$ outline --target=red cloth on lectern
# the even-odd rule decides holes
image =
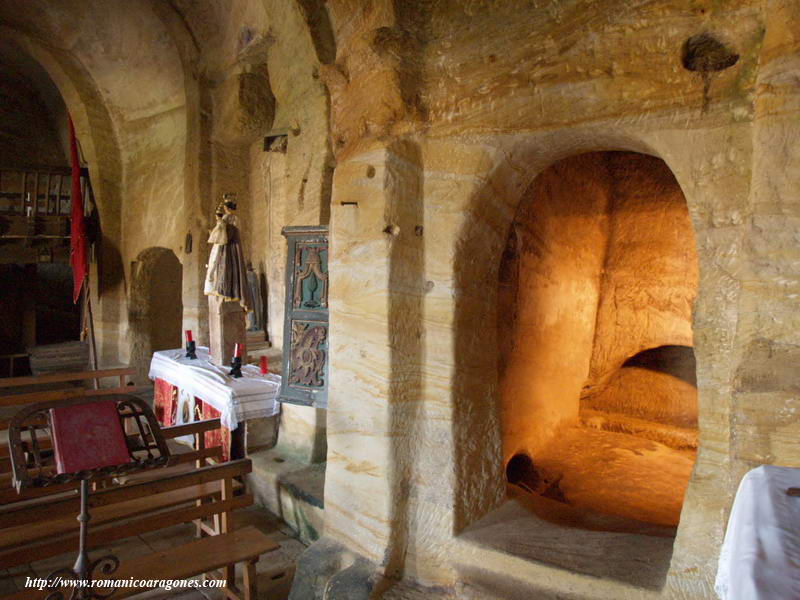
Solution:
[[[54,408],[50,409],[51,433],[57,469],[57,474],[72,473],[104,467],[120,465],[132,462],[115,401],[109,400]]]
[[[86,240],[83,203],[80,180],[80,166],[74,128],[71,118],[68,118],[69,129],[71,164],[71,221],[70,244],[71,251],[70,260],[73,273],[73,302],[77,303],[88,270],[87,257],[87,244]]]

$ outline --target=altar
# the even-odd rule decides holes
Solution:
[[[800,468],[763,465],[748,472],[742,479],[733,504],[724,541],[720,555],[715,590],[721,600],[763,600],[800,598],[800,507]]]
[[[282,377],[276,374],[262,374],[259,367],[254,365],[242,365],[242,378],[235,378],[228,375],[230,368],[216,365],[211,362],[208,347],[197,346],[195,359],[187,358],[185,349],[174,349],[155,352],[150,363],[149,378],[155,382],[155,413],[162,426],[178,425],[199,420],[219,418],[222,426],[220,430],[206,432],[205,443],[207,447],[223,446],[223,460],[245,457],[247,445],[247,421],[272,417],[280,412],[279,396]]]

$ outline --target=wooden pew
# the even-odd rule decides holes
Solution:
[[[12,406],[47,400],[52,400],[87,395],[89,396],[128,393],[141,390],[128,385],[127,379],[136,372],[132,368],[115,368],[102,370],[67,373],[55,373],[43,375],[6,378],[0,378],[0,406]],[[104,388],[99,387],[100,380],[107,378],[118,379],[118,385]],[[89,383],[96,385],[98,389],[89,389]]]
[[[204,442],[204,432],[220,428],[219,418],[184,425],[162,428],[162,435],[168,440],[183,436],[193,435],[195,439],[195,446],[173,454],[173,467],[145,472],[129,477],[129,481],[162,477],[172,473],[185,471],[220,462],[223,450],[219,447],[207,448]],[[26,500],[63,493],[77,494],[80,485],[76,482],[42,488],[27,488],[19,494],[11,487],[11,465],[7,446],[1,446],[0,451],[0,507],[9,504],[13,504]],[[49,448],[49,440],[42,440],[41,448]],[[114,482],[100,482],[97,487],[106,487]]]
[[[32,403],[85,396],[90,397],[131,393],[142,389],[129,386],[127,380],[136,370],[129,368],[111,369],[73,373],[55,373],[46,375],[11,378],[0,378],[0,409],[5,415],[0,414],[0,506],[29,498],[49,495],[58,491],[77,490],[77,484],[26,490],[21,499],[11,487],[11,466],[5,434],[12,414],[19,408]],[[197,467],[222,460],[221,448],[205,448],[203,432],[219,429],[221,425],[218,418],[201,422],[196,426],[178,426],[161,429],[168,440],[193,434],[196,447],[186,449],[175,456],[175,461],[180,464],[193,463]],[[113,378],[118,380],[114,386],[95,389],[84,387],[105,378]],[[47,448],[49,441],[43,440],[43,448]],[[68,383],[78,384],[70,387],[63,387]]]
[[[255,598],[255,563],[261,555],[279,546],[253,527],[232,531],[231,511],[252,505],[253,499],[240,481],[252,468],[250,460],[244,459],[216,464],[208,463],[221,457],[221,448],[204,448],[204,432],[220,426],[216,419],[161,429],[167,439],[188,435],[194,435],[196,447],[176,456],[176,464],[169,467],[143,471],[121,482],[114,480],[105,481],[89,496],[92,515],[88,544],[90,550],[130,537],[184,523],[195,522],[200,540],[164,552],[124,561],[119,571],[107,578],[129,579],[182,579],[222,568],[226,597],[244,600]],[[0,486],[0,569],[7,569],[70,552],[78,552],[77,516],[80,502],[76,483],[44,488],[31,488],[18,495],[10,486],[10,475],[6,473],[8,487]],[[26,589],[7,598],[45,598],[47,593],[32,589]],[[235,564],[244,566],[244,586],[240,591],[235,584]],[[126,597],[146,590],[122,588],[113,597]]]
[[[226,596],[243,600],[256,599],[255,563],[261,555],[274,550],[279,546],[256,528],[249,527],[234,531],[231,527],[231,511],[253,504],[252,495],[244,493],[235,494],[235,479],[251,471],[250,459],[240,460],[198,468],[160,478],[132,482],[96,491],[89,496],[92,515],[88,544],[90,551],[122,539],[192,521],[202,521],[213,535],[158,553],[123,561],[119,571],[108,576],[97,575],[105,579],[179,579],[223,569]],[[78,549],[78,535],[75,516],[79,510],[79,497],[74,496],[47,498],[42,502],[7,505],[0,510],[0,568],[9,568]],[[7,598],[45,598],[49,592],[26,589]],[[236,587],[235,564],[243,564],[244,585],[242,590]],[[120,598],[143,592],[146,588],[122,588],[113,597]]]

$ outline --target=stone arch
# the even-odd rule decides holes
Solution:
[[[138,378],[146,380],[148,366],[153,352],[182,346],[182,289],[183,267],[173,251],[162,247],[151,247],[141,252],[133,264],[128,309],[129,336],[131,348],[131,366],[137,369]]]
[[[118,363],[120,341],[119,330],[115,324],[124,301],[124,277],[120,253],[121,237],[120,207],[122,203],[122,157],[111,115],[88,71],[70,53],[59,53],[35,37],[7,27],[1,27],[2,35],[19,46],[21,50],[42,67],[55,86],[73,121],[83,155],[88,165],[102,235],[95,256],[97,263],[90,265],[90,285],[94,302],[94,314],[100,363]]]
[[[177,249],[183,245],[188,222],[194,222],[196,193],[186,182],[187,142],[189,135],[186,70],[180,59],[177,44],[160,19],[152,3],[144,2],[110,7],[94,0],[66,10],[35,0],[20,7],[0,8],[6,30],[44,67],[56,85],[71,115],[89,167],[98,207],[103,238],[97,252],[97,268],[92,277],[95,306],[95,322],[101,362],[127,362],[130,350],[122,333],[125,329],[126,307],[125,280],[132,258],[147,245],[154,244]]]
[[[501,348],[500,394],[505,462],[520,451],[533,459],[542,475],[542,483],[532,494],[557,494],[562,503],[667,526],[677,525],[684,492],[696,453],[696,390],[693,384],[672,375],[683,367],[685,356],[675,350],[680,343],[692,353],[691,313],[697,285],[697,255],[685,199],[667,165],[658,158],[631,152],[595,152],[575,155],[552,164],[537,177],[523,197],[513,222],[512,241],[522,240],[521,247],[500,270],[519,274],[518,288],[508,295],[504,278],[497,309]]]
[[[715,415],[729,411],[729,400],[721,399],[711,386],[712,379],[724,381],[730,377],[728,363],[731,351],[724,334],[718,330],[723,318],[725,328],[736,329],[736,292],[724,297],[719,307],[720,295],[714,286],[718,285],[721,269],[705,217],[714,200],[716,181],[700,190],[692,181],[699,163],[705,163],[704,145],[689,132],[658,134],[593,126],[565,131],[540,133],[496,139],[495,160],[488,177],[471,197],[458,236],[453,259],[456,291],[454,326],[455,385],[452,392],[455,481],[453,496],[453,528],[456,535],[489,511],[499,506],[505,498],[500,419],[498,410],[497,291],[499,268],[509,228],[522,194],[545,167],[571,155],[597,151],[616,150],[637,152],[662,158],[672,172],[685,196],[698,245],[700,279],[693,318],[697,364],[700,449],[693,473],[705,472],[707,479],[691,477],[674,548],[702,535],[721,544],[722,528],[698,515],[686,520],[687,507],[692,507],[703,495],[726,490],[717,496],[721,507],[727,501],[729,472],[728,447],[717,444],[716,439],[728,439],[727,424],[720,424]],[[712,421],[717,429],[712,435],[702,429],[704,420]],[[476,321],[485,324],[478,330],[473,326]]]

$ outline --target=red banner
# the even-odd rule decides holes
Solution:
[[[80,165],[76,140],[72,121],[69,117],[69,127],[72,176],[71,199],[71,254],[70,259],[73,272],[73,302],[77,303],[85,279],[88,271],[87,248],[85,229],[83,200],[80,179]]]

